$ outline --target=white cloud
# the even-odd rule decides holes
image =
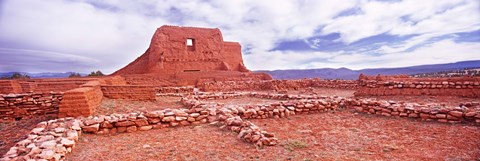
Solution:
[[[469,42],[457,43],[450,39],[447,39],[423,46],[409,52],[401,52],[394,54],[371,55],[359,53],[345,53],[337,55],[334,55],[325,61],[312,62],[312,65],[317,68],[329,67],[334,68],[346,67],[352,69],[356,69],[373,68],[371,67],[380,68],[402,67],[428,64],[438,64],[469,60],[480,60],[480,43],[476,42]],[[301,66],[296,67],[301,69]]]
[[[408,64],[398,62],[393,58],[411,54],[404,51],[425,42],[434,37],[460,32],[480,30],[479,0],[425,0],[421,2],[414,0],[408,0],[397,2],[383,2],[363,0],[311,0],[298,1],[252,0],[213,0],[209,1],[173,0],[158,1],[154,0],[136,1],[107,0],[103,1],[87,0],[6,0],[1,4],[0,17],[0,42],[8,42],[13,45],[2,47],[41,50],[84,57],[88,60],[99,60],[88,64],[83,68],[67,68],[63,70],[78,70],[84,72],[100,69],[107,73],[117,70],[141,55],[148,47],[151,37],[157,27],[165,24],[221,28],[225,41],[238,41],[244,46],[251,47],[250,54],[244,56],[245,64],[251,69],[281,69],[323,67],[348,67],[352,68],[379,67]],[[372,36],[384,33],[397,36],[417,34],[404,42],[390,43],[375,51],[376,55],[358,49],[358,54],[351,51],[319,52],[269,51],[282,41],[302,39],[329,33],[340,33],[340,42],[351,43]],[[445,60],[465,60],[476,57],[465,53],[475,53],[479,43],[461,44],[449,40],[450,42],[442,41],[418,48],[413,53],[435,52],[440,49],[439,45],[449,45],[448,52],[463,53],[455,56],[444,54],[442,59],[425,59],[424,64],[441,62]],[[337,17],[340,13],[353,8],[361,10],[361,14]],[[320,29],[322,33],[314,33]],[[59,66],[62,62],[56,62]]]

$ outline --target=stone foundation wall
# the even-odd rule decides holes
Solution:
[[[201,90],[206,91],[233,91],[256,90],[296,90],[301,88],[316,87],[332,88],[351,89],[357,89],[357,82],[350,80],[333,80],[311,79],[301,79],[299,80],[275,80],[253,81],[224,81],[208,82],[204,82],[198,85],[197,85]]]
[[[155,92],[159,94],[166,93],[193,93],[195,88],[191,86],[186,86],[188,87],[161,87],[155,88]]]
[[[447,78],[414,78],[403,76],[364,76],[362,75],[358,81],[358,85],[359,87],[355,93],[356,96],[383,96],[406,95],[423,95],[446,96],[479,97],[480,97],[480,77],[469,77]]]
[[[39,115],[53,115],[57,116],[59,108],[60,101],[61,101],[64,94],[60,92],[56,93],[38,93],[16,94],[12,94],[6,95],[0,94],[0,115],[1,121],[10,121],[17,120]]]
[[[148,86],[134,85],[130,85],[116,86],[112,85],[110,86],[101,86],[101,91],[102,89],[103,94],[106,98],[117,99],[138,100],[142,100],[151,101],[156,99],[155,90],[155,86]]]
[[[202,108],[206,106],[201,100],[223,99],[243,97],[250,97],[271,99],[288,100],[270,104],[244,107],[229,107],[229,110],[243,118],[281,118],[293,114],[317,112],[319,111],[336,110],[342,108],[347,108],[354,109],[358,112],[381,115],[383,116],[394,117],[417,118],[428,121],[432,121],[456,123],[469,122],[480,124],[480,102],[466,102],[454,107],[449,107],[444,105],[432,103],[428,104],[409,103],[390,101],[382,101],[366,99],[354,99],[335,97],[319,97],[315,95],[301,95],[279,94],[266,94],[250,93],[246,93],[215,93],[192,96],[182,98],[182,102],[186,107],[191,109]]]

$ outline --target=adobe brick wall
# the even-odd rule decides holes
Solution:
[[[64,94],[60,92],[56,93],[52,92],[53,93],[36,93],[14,94],[10,94],[6,95],[0,94],[0,115],[1,121],[11,121],[26,118],[33,116],[40,115],[52,115],[57,116],[60,102]]]
[[[96,109],[100,104],[103,97],[102,90],[101,92],[100,86],[94,86],[90,87],[82,87],[69,90],[65,92],[59,108],[59,117],[66,117],[87,116],[92,115],[96,110]]]
[[[191,27],[169,26],[165,25],[158,28],[153,36],[149,47],[145,53],[127,66],[115,72],[114,75],[142,74],[155,73],[165,75],[172,74],[186,70],[192,70],[211,71],[215,70],[234,71],[243,71],[248,72],[243,64],[240,44],[236,42],[227,42],[223,41],[223,37],[221,31],[217,28],[203,28]],[[193,39],[193,46],[187,46],[186,39]]]
[[[142,100],[151,101],[156,99],[155,90],[156,86],[151,86],[131,85],[116,86],[114,85],[103,85],[105,86],[101,86],[101,90],[106,98],[117,99],[138,100]]]
[[[204,91],[234,91],[257,90],[294,90],[302,88],[315,87],[333,88],[350,89],[356,89],[357,85],[357,81],[347,80],[334,80],[312,79],[301,79],[299,80],[275,80],[253,81],[220,81],[204,82],[198,85],[198,88]]]
[[[16,80],[0,80],[0,94],[17,93],[22,93],[22,88],[18,81]]]
[[[358,81],[358,85],[359,87],[355,93],[356,96],[383,96],[406,95],[422,95],[445,96],[453,96],[472,97],[476,98],[480,97],[480,77],[467,77],[445,78],[414,78],[406,76],[365,76],[361,75]]]
[[[126,85],[127,83],[126,79],[124,77],[120,76],[107,76],[109,77],[104,77],[100,79],[99,80],[102,85]]]
[[[19,93],[24,93],[37,92],[41,93],[50,92],[62,92],[79,87],[83,84],[89,81],[93,80],[97,80],[97,78],[49,78],[47,79],[36,79],[14,80],[0,80],[0,94]]]

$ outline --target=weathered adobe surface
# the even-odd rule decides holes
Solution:
[[[235,42],[224,42],[221,32],[218,28],[213,29],[205,28],[166,26],[162,26],[156,30],[152,38],[151,43],[145,54],[140,57],[125,67],[114,73],[114,75],[139,74],[157,73],[166,74],[172,74],[186,70],[199,70],[203,71],[216,70],[224,70],[246,72],[248,71],[243,64],[241,53],[241,47],[239,43]],[[193,40],[193,46],[187,46],[187,38]]]
[[[360,112],[366,112],[378,114],[385,116],[392,116],[410,118],[420,118],[427,121],[434,120],[453,123],[468,122],[480,123],[479,103],[465,103],[457,107],[442,107],[434,104],[424,105],[380,101],[349,99],[337,97],[324,97],[318,98],[302,95],[242,93],[207,93],[201,95],[182,98],[189,109],[168,109],[141,113],[117,114],[93,116],[86,118],[62,118],[39,123],[32,131],[28,138],[19,142],[7,152],[2,160],[53,159],[57,160],[64,159],[67,153],[71,152],[81,133],[108,134],[122,132],[133,132],[161,128],[211,123],[220,124],[222,128],[227,128],[237,133],[239,138],[247,142],[253,143],[258,146],[271,145],[276,145],[278,140],[273,134],[262,130],[244,119],[281,118],[293,115],[315,113],[336,110],[340,110],[344,108],[353,108]],[[202,104],[201,99],[221,99],[242,96],[278,99],[291,99],[287,101],[265,105],[238,107],[226,107]]]
[[[91,81],[79,87],[65,92],[59,108],[59,117],[84,116],[88,116],[94,113],[96,109],[100,104],[103,97],[103,94],[100,88],[100,83],[97,81]]]
[[[133,79],[132,83],[140,83],[147,81],[145,84],[136,84],[139,85],[146,85],[147,83],[162,82],[158,85],[165,85],[172,82],[178,84],[184,84],[193,85],[198,82],[198,79],[227,79],[233,77],[244,78],[249,77],[253,79],[272,79],[270,75],[266,74],[251,73],[244,65],[241,50],[240,44],[236,42],[225,42],[219,29],[188,27],[168,26],[164,25],[157,29],[146,52],[128,65],[112,74],[113,75],[122,75],[126,76],[127,81]],[[187,46],[187,40],[191,40],[192,44]],[[153,80],[163,80],[161,81],[151,81]],[[126,75],[135,75],[134,77]]]
[[[124,85],[118,86],[111,85],[107,86],[101,86],[101,89],[104,97],[112,99],[119,99],[136,100],[149,101],[153,101],[156,99],[155,90],[155,86],[151,86],[131,85]]]
[[[1,118],[0,122],[5,121],[9,121],[18,120],[35,116],[50,115],[57,117],[59,108],[60,101],[62,100],[63,94],[62,92],[53,92],[49,93],[38,93],[16,94],[12,94],[6,95],[0,94],[0,118]]]
[[[354,95],[359,96],[373,96],[406,95],[423,95],[446,96],[453,96],[472,97],[476,98],[480,97],[480,77],[467,77],[445,78],[414,78],[406,76],[368,76],[360,75],[358,82],[358,88]]]
[[[14,80],[0,80],[0,94],[7,94],[14,93],[12,94],[29,93],[33,92],[37,93],[42,92],[40,93],[57,92],[64,92],[71,89],[77,88],[91,80],[98,80],[98,78],[50,78],[46,79],[36,79]]]

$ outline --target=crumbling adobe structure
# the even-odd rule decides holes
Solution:
[[[129,79],[133,83],[143,82],[143,85],[162,82],[155,85],[162,85],[172,81],[178,84],[185,85],[193,85],[202,79],[218,80],[222,80],[234,78],[262,80],[263,79],[272,79],[270,75],[262,73],[252,73],[244,66],[242,57],[240,44],[236,42],[229,42],[223,41],[222,32],[217,28],[214,29],[206,28],[169,26],[162,26],[156,30],[149,47],[145,53],[127,66],[113,73],[112,75],[122,75]],[[170,80],[166,82],[161,80]]]

